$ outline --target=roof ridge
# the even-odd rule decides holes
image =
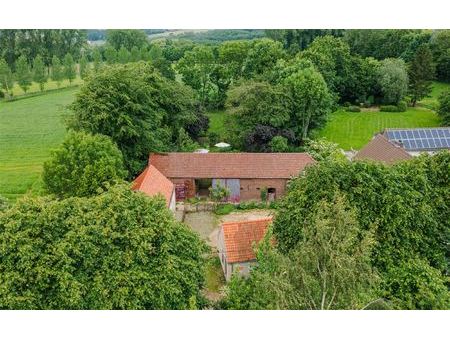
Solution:
[[[269,217],[260,218],[252,220],[248,220],[232,221],[225,222],[221,223],[222,227],[223,225],[238,224],[244,224],[256,222],[271,221],[273,221],[273,217],[267,216]]]

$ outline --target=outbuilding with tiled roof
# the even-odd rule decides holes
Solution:
[[[256,262],[255,246],[263,239],[269,225],[272,221],[272,217],[262,218],[263,219],[231,222],[222,223],[218,235],[218,253],[227,282],[231,277],[235,271],[244,276],[249,274],[251,268]]]

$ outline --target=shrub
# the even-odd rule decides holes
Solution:
[[[407,109],[407,103],[403,100],[399,102],[397,106],[397,111],[400,112],[405,112]]]
[[[399,111],[397,106],[393,105],[384,105],[380,106],[380,111],[383,112],[397,112]]]
[[[356,106],[352,106],[354,105],[350,106],[347,109],[348,112],[361,112],[361,111],[360,107]]]
[[[222,202],[226,200],[230,195],[231,193],[229,189],[219,183],[214,187],[210,187],[209,189],[210,193],[210,197],[213,201],[218,202]]]
[[[450,91],[447,91],[442,93],[439,97],[439,106],[438,113],[442,120],[442,125],[446,126],[450,125]]]
[[[288,145],[288,141],[287,138],[278,135],[273,137],[269,144],[272,151],[273,152],[285,152],[289,149]]]
[[[216,215],[225,215],[230,213],[235,210],[235,206],[232,204],[221,204],[217,206],[214,211]]]
[[[317,161],[345,161],[346,157],[344,151],[336,144],[332,142],[328,141],[324,139],[320,139],[318,140],[308,140],[305,145],[304,150],[310,155]]]
[[[252,201],[245,201],[247,202],[242,202],[237,205],[236,204],[236,209],[239,210],[246,210],[259,209],[263,209],[267,208],[267,204],[262,202]]]
[[[260,191],[260,193],[261,201],[265,202],[267,201],[268,193],[268,188],[266,187],[262,187]]]
[[[209,142],[210,145],[213,146],[219,142],[220,140],[220,135],[218,133],[214,132],[209,132],[207,135]]]
[[[63,198],[75,196],[82,197],[94,195],[100,191],[106,189],[111,185],[123,179],[126,175],[122,154],[110,138],[104,135],[92,135],[82,132],[70,132],[66,137],[59,149],[54,151],[50,160],[44,163],[43,180],[45,189],[49,192]]]

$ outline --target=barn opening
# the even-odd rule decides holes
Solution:
[[[212,186],[212,179],[195,179],[196,195],[199,197],[208,197],[210,193],[210,190],[209,190]]]
[[[267,191],[268,193],[268,201],[274,201],[276,197],[276,188],[274,188],[270,187],[270,189],[269,187]]]

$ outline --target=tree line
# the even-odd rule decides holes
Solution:
[[[44,91],[45,85],[49,79],[56,82],[59,89],[62,81],[67,80],[72,83],[78,72],[82,78],[87,74],[88,66],[87,60],[83,57],[80,60],[78,69],[75,61],[72,55],[67,53],[61,61],[56,55],[52,58],[50,67],[46,66],[42,57],[38,54],[34,59],[30,65],[24,56],[20,56],[17,60],[15,66],[15,72],[13,73],[6,62],[0,59],[0,88],[3,96],[13,97],[13,87],[16,83],[26,94],[33,81],[39,85],[40,91]]]
[[[263,242],[257,248],[258,266],[254,268],[247,279],[235,275],[226,290],[226,297],[216,306],[226,309],[448,309],[450,302],[447,276],[450,259],[448,249],[450,223],[448,199],[450,191],[450,184],[448,177],[449,153],[444,151],[433,156],[427,155],[389,167],[379,163],[338,160],[326,156],[304,173],[290,182],[288,192],[278,206],[274,223]]]

